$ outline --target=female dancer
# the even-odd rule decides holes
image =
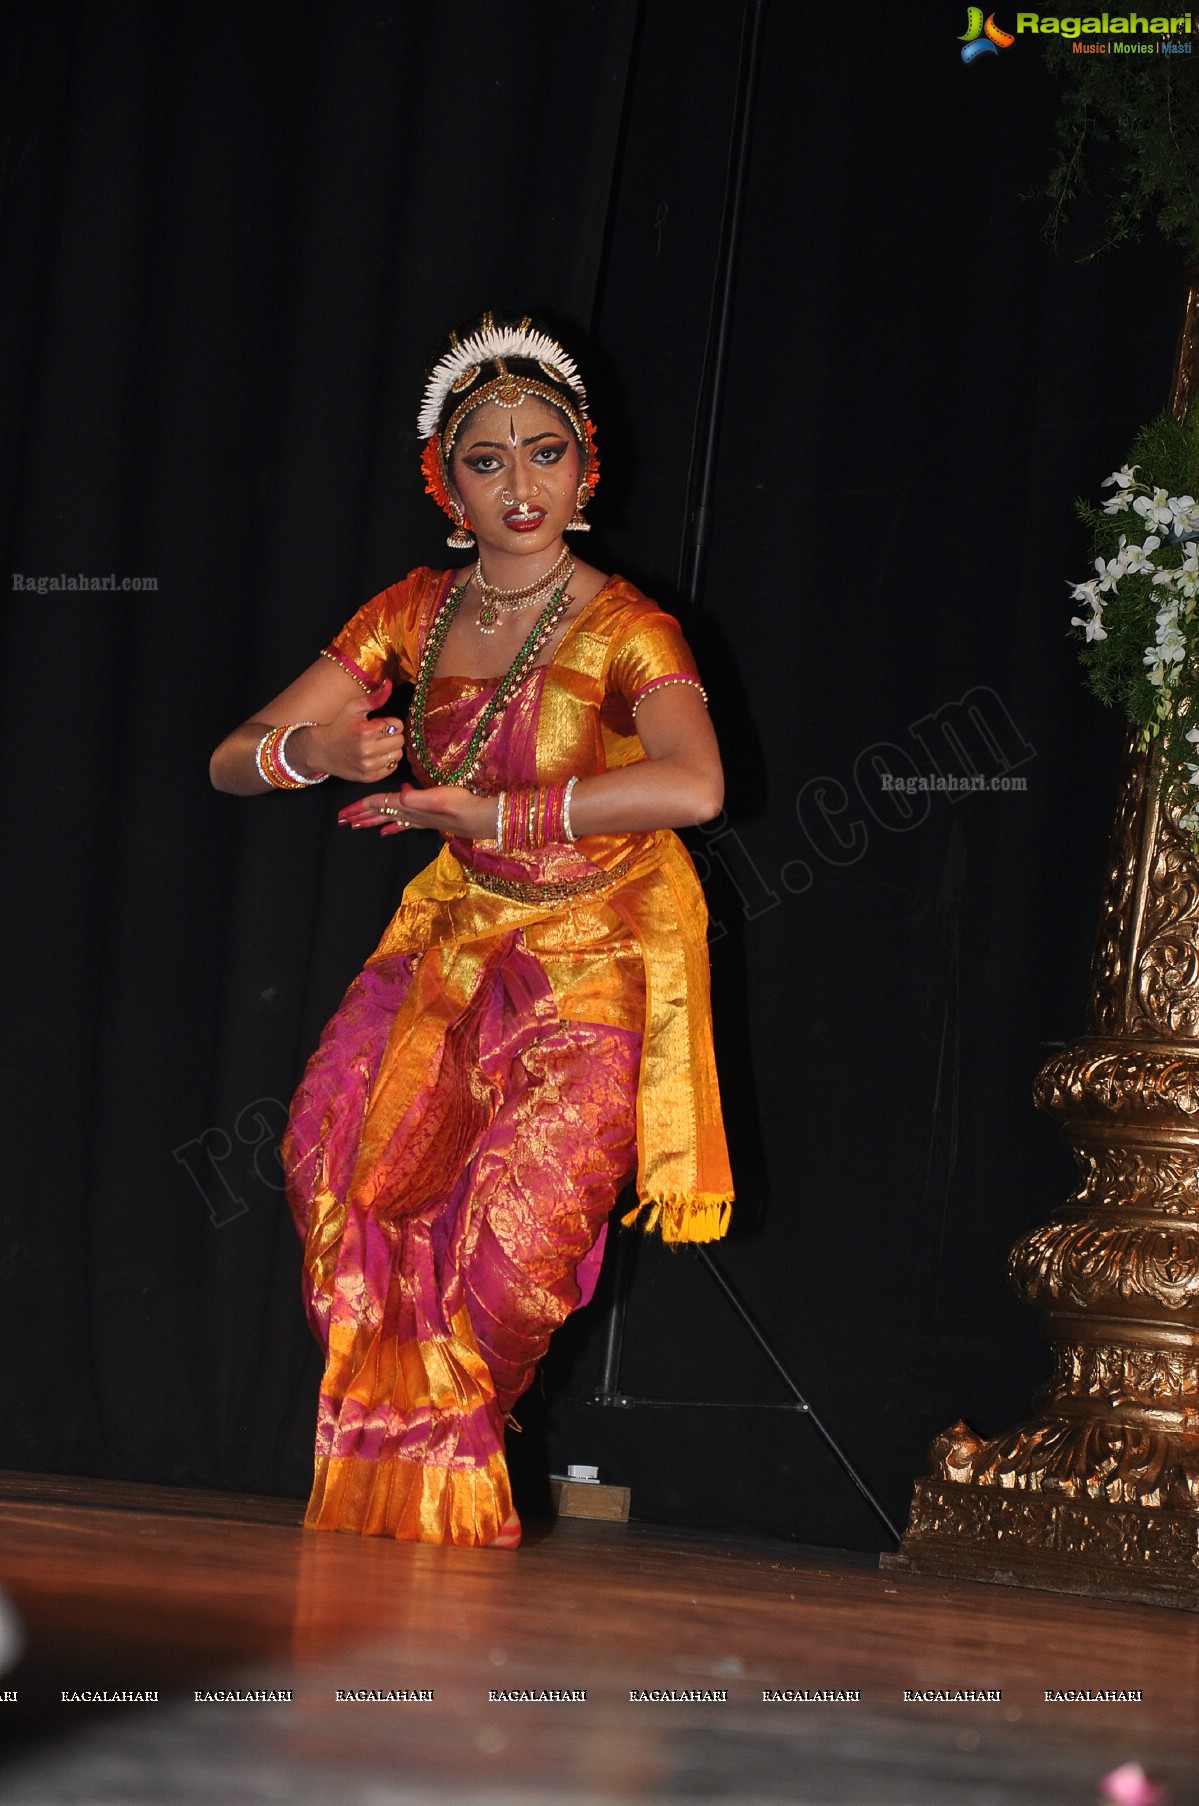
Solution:
[[[303,1238],[308,1318],[326,1353],[308,1525],[433,1542],[514,1546],[520,1538],[503,1452],[505,1418],[530,1381],[553,1329],[594,1290],[609,1210],[635,1164],[641,1220],[673,1243],[723,1235],[732,1194],[711,1045],[704,905],[693,867],[672,829],[712,818],[723,804],[722,768],[694,661],[675,621],[628,583],[574,558],[563,535],[588,529],[582,514],[599,476],[584,384],[561,344],[531,325],[484,321],[448,349],[429,375],[419,418],[426,486],[454,522],[451,547],[478,546],[475,561],[449,571],[418,569],[368,602],[300,678],[222,742],[211,760],[215,787],[244,796],[317,783],[330,774],[374,787],[339,816],[352,829],[435,829],[444,841],[438,858],[410,884],[382,941],[326,1029],[294,1099],[284,1150],[289,1200]],[[397,680],[415,684],[405,743],[413,782],[386,789],[405,745],[404,722],[383,712]]]

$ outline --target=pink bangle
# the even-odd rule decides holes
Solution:
[[[546,844],[571,838],[566,831],[567,785],[552,785],[545,787],[531,787],[513,792],[502,793],[497,805],[497,844],[501,852],[530,852]]]

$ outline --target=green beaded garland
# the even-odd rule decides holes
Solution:
[[[556,628],[570,603],[565,584],[555,592],[502,678],[473,733],[462,761],[450,771],[439,767],[430,754],[424,734],[424,720],[428,691],[448,630],[466,591],[466,583],[452,590],[432,623],[419,667],[410,716],[410,744],[422,768],[437,785],[466,785],[481,757],[487,739],[499,715],[536,660],[537,655]]]

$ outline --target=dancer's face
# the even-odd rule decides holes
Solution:
[[[572,430],[556,409],[530,396],[514,409],[487,402],[467,418],[460,427],[452,454],[451,477],[482,553],[494,548],[509,555],[548,551],[559,544],[564,528],[573,515],[582,472],[579,445]]]

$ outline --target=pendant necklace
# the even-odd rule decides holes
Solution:
[[[479,629],[485,634],[492,634],[502,614],[519,612],[542,602],[557,586],[568,584],[574,571],[574,564],[568,548],[564,548],[552,567],[538,579],[523,588],[507,590],[488,584],[483,575],[481,561],[477,563],[472,576],[482,598],[477,618]]]
[[[467,582],[452,590],[439,610],[431,626],[418,669],[409,721],[409,743],[420,765],[435,784],[444,786],[463,785],[470,788],[470,781],[482,757],[486,741],[508,701],[535,664],[539,653],[552,637],[572,601],[564,580],[551,598],[518,651],[507,673],[501,678],[470,739],[463,757],[452,769],[439,766],[429,750],[424,730],[428,693],[443,644],[466,591]]]

